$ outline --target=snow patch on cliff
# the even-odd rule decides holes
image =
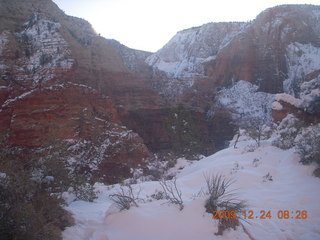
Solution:
[[[311,44],[303,44],[296,42],[291,44],[287,47],[286,54],[287,63],[288,71],[288,78],[284,81],[283,85],[285,93],[298,97],[300,92],[300,85],[304,82],[307,75],[316,71],[320,69],[320,48],[316,47]]]
[[[165,72],[168,78],[185,78],[200,77],[204,75],[203,63],[213,60],[220,50],[228,44],[246,25],[245,23],[211,23],[198,27],[196,27],[178,32],[164,47],[157,52],[146,59],[146,63],[153,67],[155,69]]]
[[[28,21],[24,25],[25,29],[19,33],[15,34],[20,43],[24,45],[25,47],[24,57],[20,57],[16,62],[16,70],[21,73],[16,76],[16,80],[24,81],[27,80],[34,86],[42,82],[50,80],[56,76],[56,70],[62,72],[72,68],[74,61],[71,56],[71,51],[67,43],[59,32],[61,27],[60,23],[55,22],[42,18],[44,17],[36,14]],[[24,68],[20,67],[21,64]]]
[[[302,103],[301,99],[296,98],[291,95],[284,93],[280,93],[282,94],[276,94],[275,96],[275,100],[278,101],[282,101],[290,104],[298,108],[300,108]]]
[[[215,109],[221,107],[228,110],[231,114],[234,120],[240,119],[244,117],[249,118],[264,119],[266,123],[272,121],[271,112],[272,108],[272,104],[274,100],[274,94],[271,94],[263,92],[258,92],[258,86],[257,86],[246,81],[240,80],[233,85],[229,88],[225,88],[220,91],[217,95],[216,101],[208,113],[208,117],[214,117]]]

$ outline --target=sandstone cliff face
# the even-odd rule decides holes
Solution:
[[[199,76],[203,76],[204,72],[202,64],[215,58],[218,52],[236,35],[245,27],[246,23],[209,23],[202,26],[184,30],[179,32],[160,50],[146,59],[146,61],[150,66],[166,73],[168,77],[175,78],[187,78]]]
[[[283,92],[283,83],[288,77],[289,72],[288,68],[289,64],[286,49],[290,43],[298,42],[302,44],[311,44],[316,47],[319,47],[319,40],[320,34],[319,29],[315,24],[319,18],[319,7],[315,6],[300,6],[282,6],[266,10],[262,13],[240,34],[236,36],[229,46],[222,50],[215,61],[208,65],[207,74],[216,81],[222,84],[232,82],[230,81],[244,80],[252,82],[260,86],[260,90],[272,93]]]
[[[168,149],[172,146],[172,140],[165,126],[170,110],[179,103],[183,103],[189,110],[207,146],[202,150],[209,153],[223,146],[225,140],[230,139],[234,131],[230,115],[223,109],[217,110],[214,119],[208,119],[208,110],[214,106],[215,98],[221,94],[221,89],[232,86],[241,79],[257,85],[257,90],[272,93],[285,92],[300,98],[304,95],[317,99],[317,90],[320,67],[319,59],[320,47],[319,6],[283,6],[266,10],[250,23],[213,23],[179,32],[164,48],[153,54],[128,48],[113,40],[108,40],[98,36],[87,22],[81,19],[67,16],[50,0],[38,1],[4,0],[0,8],[0,131],[12,134],[9,138],[11,144],[27,147],[38,147],[56,140],[65,141],[76,157],[76,161],[83,161],[96,176],[110,182],[115,182],[130,175],[132,168],[143,167],[150,153],[148,148],[153,151]],[[309,112],[318,114],[318,100],[312,105],[306,105]],[[302,85],[309,82],[309,88]]]
[[[51,1],[33,1],[26,3],[20,1],[6,2],[0,7],[0,11],[5,13],[3,18],[7,25],[1,25],[0,42],[0,133],[9,135],[8,142],[15,146],[31,148],[39,148],[57,141],[63,141],[78,162],[83,162],[90,170],[95,178],[113,183],[131,175],[131,169],[145,166],[146,160],[150,155],[149,151],[138,134],[133,132],[122,125],[119,109],[123,111],[129,108],[141,108],[141,98],[145,99],[146,88],[137,77],[125,64],[118,52],[108,41],[97,36],[88,23],[80,19],[65,16]],[[115,101],[107,95],[117,96]],[[129,90],[120,91],[122,87]],[[128,80],[132,84],[125,84]]]
[[[283,86],[285,80],[291,79],[290,82],[301,82],[301,76],[292,76],[292,57],[290,44],[298,43],[303,45],[301,55],[309,43],[315,48],[319,48],[320,40],[319,27],[317,23],[320,15],[319,6],[303,5],[285,5],[265,10],[256,19],[248,23],[223,23],[209,24],[179,32],[170,42],[156,53],[147,58],[146,62],[153,68],[156,75],[163,71],[168,78],[174,78],[160,88],[159,92],[167,92],[170,96],[171,86],[182,85],[182,90],[178,93],[171,93],[175,98],[200,87],[203,83],[203,78],[207,81],[206,85],[211,88],[211,93],[218,87],[229,85],[238,80],[243,80],[251,82],[259,86],[261,91],[272,93],[277,93],[290,90]],[[307,71],[305,75],[312,73]],[[319,69],[319,64],[315,70]],[[197,83],[200,79],[201,84]]]
[[[119,117],[116,109],[110,98],[103,97],[92,89],[84,86],[69,83],[56,85],[39,89],[35,89],[5,103],[2,108],[0,114],[0,132],[10,132],[9,143],[16,146],[38,148],[55,142],[60,140],[66,142],[70,152],[77,156],[79,161],[86,161],[88,168],[93,165],[92,170],[94,177],[105,180],[107,182],[116,182],[125,177],[129,177],[131,168],[139,166],[143,167],[146,163],[145,161],[149,156],[149,152],[138,135],[119,124]]]
[[[154,83],[154,88],[162,94],[171,99],[177,98],[185,93],[187,89],[191,88],[202,78],[206,78],[205,68],[205,64],[215,59],[220,50],[232,40],[246,25],[245,23],[210,23],[202,26],[184,30],[179,32],[161,49],[147,58],[145,62],[153,68],[153,74],[155,79]],[[160,77],[161,80],[156,80],[157,76]]]
[[[272,94],[285,92],[299,98],[303,91],[302,84],[312,81],[319,76],[320,65],[319,58],[320,31],[317,23],[320,18],[320,7],[309,5],[286,5],[264,10],[253,22],[243,23],[229,23],[209,24],[196,28],[187,29],[176,34],[171,41],[156,53],[147,58],[146,62],[152,67],[154,76],[158,76],[162,80],[156,80],[153,84],[157,90],[168,98],[185,103],[193,109],[206,109],[208,105],[214,108],[215,104],[220,101],[219,97],[224,89],[232,89],[241,80],[247,81],[257,86],[258,91]],[[261,101],[241,106],[240,112],[247,112],[247,108],[255,108]],[[268,114],[267,119],[271,119],[271,106],[268,106]],[[222,120],[217,117],[211,121],[217,122]],[[317,87],[314,87],[308,91],[316,91]],[[230,105],[238,106],[238,102]],[[273,115],[281,113],[273,111]],[[240,92],[239,99],[242,97]],[[307,113],[303,111],[302,115]]]

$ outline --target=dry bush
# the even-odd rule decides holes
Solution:
[[[179,206],[179,211],[183,210],[184,207],[182,197],[182,192],[178,189],[176,180],[177,180],[175,176],[173,179],[165,181],[164,179],[160,180],[159,183],[160,184],[162,188],[166,199],[168,199],[169,203],[174,204]]]
[[[110,199],[115,203],[120,210],[120,211],[125,210],[129,210],[131,206],[139,207],[138,203],[137,203],[139,199],[140,200],[139,196],[141,189],[139,189],[138,193],[135,193],[133,190],[132,186],[129,184],[128,185],[122,186],[121,186],[119,191],[117,193],[109,195]]]

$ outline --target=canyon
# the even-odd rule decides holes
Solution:
[[[186,109],[195,128],[190,130],[198,131],[202,144],[197,153],[208,155],[224,147],[226,142],[232,138],[236,130],[236,115],[243,113],[250,116],[255,114],[259,117],[277,121],[282,120],[288,112],[301,116],[308,115],[309,122],[319,122],[320,54],[320,7],[311,5],[288,5],[271,8],[259,14],[254,21],[239,23],[210,23],[178,32],[165,46],[155,53],[131,49],[114,40],[106,39],[98,35],[86,20],[65,15],[51,0],[31,0],[26,2],[21,0],[4,0],[0,7],[0,131],[9,145],[30,148],[41,148],[55,141],[65,141],[71,152],[85,159],[97,177],[108,183],[114,183],[132,175],[132,168],[145,168],[152,153],[172,150],[175,140],[170,129],[170,117],[180,104]],[[275,107],[271,104],[281,92],[301,101],[299,105],[279,99],[284,108]],[[265,111],[260,107],[268,101]]]

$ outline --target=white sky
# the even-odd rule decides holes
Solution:
[[[259,13],[267,8],[282,4],[311,4],[320,5],[320,0],[53,0],[66,14],[83,18],[89,21],[92,25],[96,32],[107,38],[115,39],[119,41],[123,44],[131,48],[155,52],[166,44],[174,35],[177,31],[211,22],[234,21],[244,21],[253,20]]]

